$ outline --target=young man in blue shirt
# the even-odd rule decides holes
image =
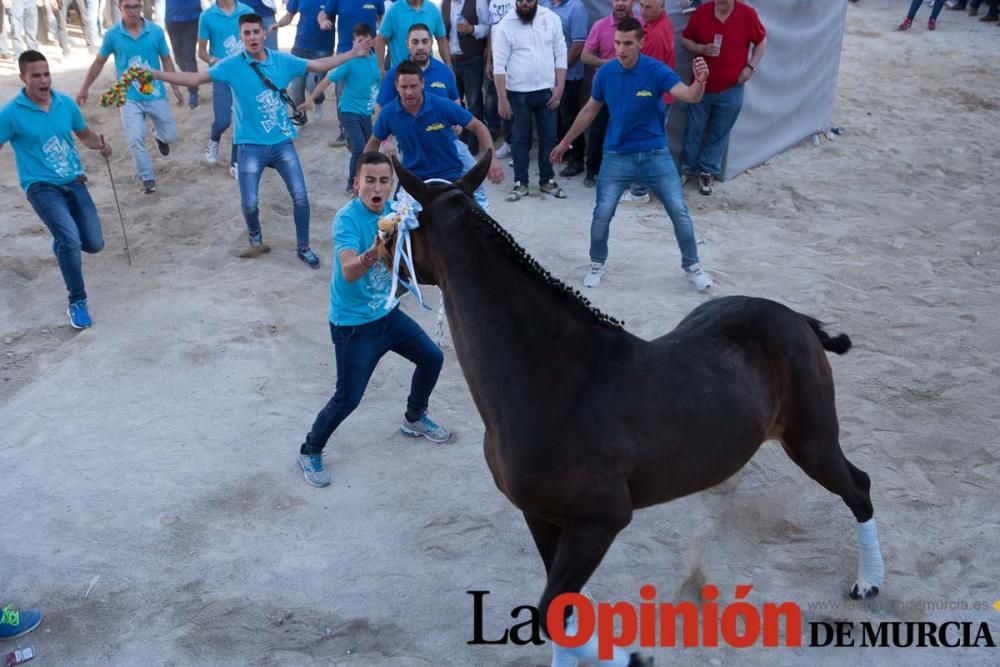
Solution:
[[[391,269],[382,258],[384,247],[379,239],[377,222],[389,209],[388,202],[393,190],[393,170],[388,158],[377,152],[367,152],[358,160],[357,196],[338,212],[333,222],[334,265],[331,279],[329,320],[336,361],[336,392],[317,416],[299,452],[298,460],[307,482],[319,488],[330,484],[330,473],[322,463],[322,452],[334,431],[359,404],[375,366],[391,350],[416,364],[400,430],[405,435],[425,438],[435,443],[446,443],[452,434],[427,416],[429,397],[438,379],[443,362],[443,354],[416,322],[402,312],[396,299],[390,300],[392,281]]]
[[[586,129],[606,104],[610,118],[604,142],[604,153],[597,183],[596,201],[592,219],[590,252],[591,266],[583,281],[586,287],[598,287],[604,274],[608,250],[609,227],[621,195],[633,182],[642,182],[659,198],[671,220],[682,258],[682,270],[700,292],[712,286],[712,278],[700,268],[693,225],[684,200],[679,176],[671,156],[664,131],[665,109],[662,94],[668,92],[675,98],[688,103],[697,103],[702,97],[709,70],[703,58],[693,60],[694,81],[688,87],[667,65],[640,53],[644,29],[636,18],[628,17],[616,23],[614,34],[615,59],[601,65],[594,79],[590,98],[567,133],[551,152],[552,163],[560,162],[576,137]]]
[[[104,245],[98,213],[85,184],[86,178],[71,132],[89,148],[98,151],[106,158],[111,156],[111,147],[87,127],[78,107],[70,97],[53,90],[47,59],[40,52],[28,50],[22,53],[18,60],[20,78],[24,85],[20,93],[0,110],[0,147],[10,141],[14,150],[20,184],[32,206],[55,238],[52,247],[69,294],[68,316],[72,327],[82,329],[92,326],[82,271],[81,250],[90,253],[100,252]]]
[[[309,245],[310,213],[308,195],[300,162],[293,143],[297,133],[289,118],[288,109],[290,101],[285,90],[292,79],[308,72],[323,73],[350,59],[367,55],[372,45],[372,39],[361,42],[352,52],[314,60],[307,60],[265,48],[265,33],[261,17],[255,14],[246,14],[239,18],[240,35],[244,50],[215,64],[205,73],[152,72],[155,78],[181,85],[199,85],[212,81],[230,84],[234,97],[235,119],[235,140],[239,148],[238,173],[242,210],[248,231],[250,247],[242,256],[255,257],[270,250],[263,242],[259,214],[259,184],[263,169],[273,167],[283,179],[293,202],[293,217],[296,229],[297,255],[310,268],[318,268],[321,262]]]
[[[294,56],[309,60],[328,57],[334,53],[334,33],[321,27],[316,20],[325,0],[288,0],[285,15],[274,25],[273,30],[289,25],[296,14],[300,14],[295,38],[291,52]],[[297,77],[290,83],[290,93],[293,103],[297,106],[302,104],[306,95],[306,90],[313,91],[318,83],[322,79],[322,75],[311,73],[303,77]],[[316,121],[322,118],[322,105],[325,99],[323,95],[314,98]],[[304,113],[301,118],[301,124],[307,123],[307,117]]]
[[[438,178],[454,181],[461,177],[465,170],[456,148],[452,126],[457,125],[474,133],[484,148],[493,150],[492,140],[485,125],[457,104],[438,95],[424,95],[423,72],[418,64],[411,61],[404,61],[396,68],[395,77],[398,97],[383,108],[376,121],[372,135],[365,148],[366,152],[377,150],[380,142],[394,135],[400,148],[404,166],[423,179]],[[488,176],[493,183],[500,183],[505,175],[494,154]]]
[[[123,16],[122,21],[106,32],[99,51],[88,71],[76,101],[81,106],[86,103],[90,87],[100,74],[108,58],[114,54],[117,77],[121,77],[129,67],[136,66],[150,70],[159,70],[159,64],[166,73],[175,71],[166,42],[164,29],[142,17],[142,0],[118,0]],[[155,140],[160,153],[165,156],[170,152],[169,144],[177,139],[176,127],[163,84],[156,83],[151,94],[140,93],[139,82],[135,81],[128,87],[125,104],[121,108],[121,120],[136,171],[143,184],[144,192],[149,195],[156,191],[156,186],[152,162],[145,146],[147,116],[153,121]],[[179,106],[184,104],[184,97],[176,83],[172,88]]]
[[[238,53],[242,50],[239,32],[239,16],[254,13],[249,6],[235,0],[217,0],[200,17],[198,31],[198,46],[199,58],[211,66],[228,56]],[[205,153],[206,162],[210,165],[215,165],[218,161],[221,136],[231,125],[232,107],[232,92],[227,84],[219,82],[212,85],[213,119],[209,140]],[[230,173],[237,179],[237,148],[233,140],[230,155]]]
[[[323,81],[319,83],[308,98],[299,108],[307,112],[312,106],[314,97],[322,96],[326,88],[332,83],[344,86],[338,96],[338,115],[348,138],[348,143],[351,153],[346,193],[349,198],[355,197],[356,167],[365,145],[372,132],[372,115],[381,77],[376,58],[374,52],[365,58],[356,58],[332,70]],[[365,22],[354,25],[353,38],[355,42],[373,37],[373,32]]]

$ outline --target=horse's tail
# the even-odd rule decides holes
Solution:
[[[842,333],[832,338],[823,328],[823,323],[816,319],[809,316],[803,315],[803,316],[817,336],[822,346],[825,350],[833,352],[839,355],[846,353],[852,346],[852,342],[848,335]]]

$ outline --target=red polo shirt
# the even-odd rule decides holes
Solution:
[[[641,53],[657,60],[665,64],[673,70],[676,70],[676,59],[674,29],[665,11],[660,17],[644,25],[644,37]],[[672,103],[672,96],[667,93],[663,93],[663,102],[668,105]]]
[[[684,37],[700,44],[712,44],[716,34],[724,35],[719,57],[705,57],[710,72],[705,91],[711,93],[721,92],[737,84],[740,71],[748,64],[748,54],[750,45],[759,43],[766,37],[766,32],[755,10],[741,2],[735,2],[733,11],[723,23],[715,17],[715,1],[701,5],[691,16],[689,22],[683,33]]]

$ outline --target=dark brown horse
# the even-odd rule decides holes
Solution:
[[[425,182],[395,163],[402,187],[422,205],[419,228],[410,232],[418,280],[441,288],[457,357],[485,426],[484,454],[498,489],[523,513],[548,574],[538,609],[543,620],[555,595],[581,590],[620,531],[630,523],[633,510],[668,501],[719,484],[744,466],[766,439],[780,440],[788,455],[804,472],[844,501],[857,519],[860,559],[852,597],[876,596],[884,574],[875,528],[868,475],[850,463],[840,449],[833,381],[825,350],[843,354],[852,344],[846,335],[830,337],[819,322],[770,300],[746,297],[716,298],[696,308],[670,333],[649,342],[632,335],[546,271],[469,198],[489,166],[489,154],[458,183]],[[555,646],[556,659],[594,659],[593,642],[572,652]],[[628,664],[622,653],[614,660],[603,664]]]

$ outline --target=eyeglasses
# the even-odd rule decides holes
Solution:
[[[142,5],[121,5],[121,9],[124,11],[142,11]]]

